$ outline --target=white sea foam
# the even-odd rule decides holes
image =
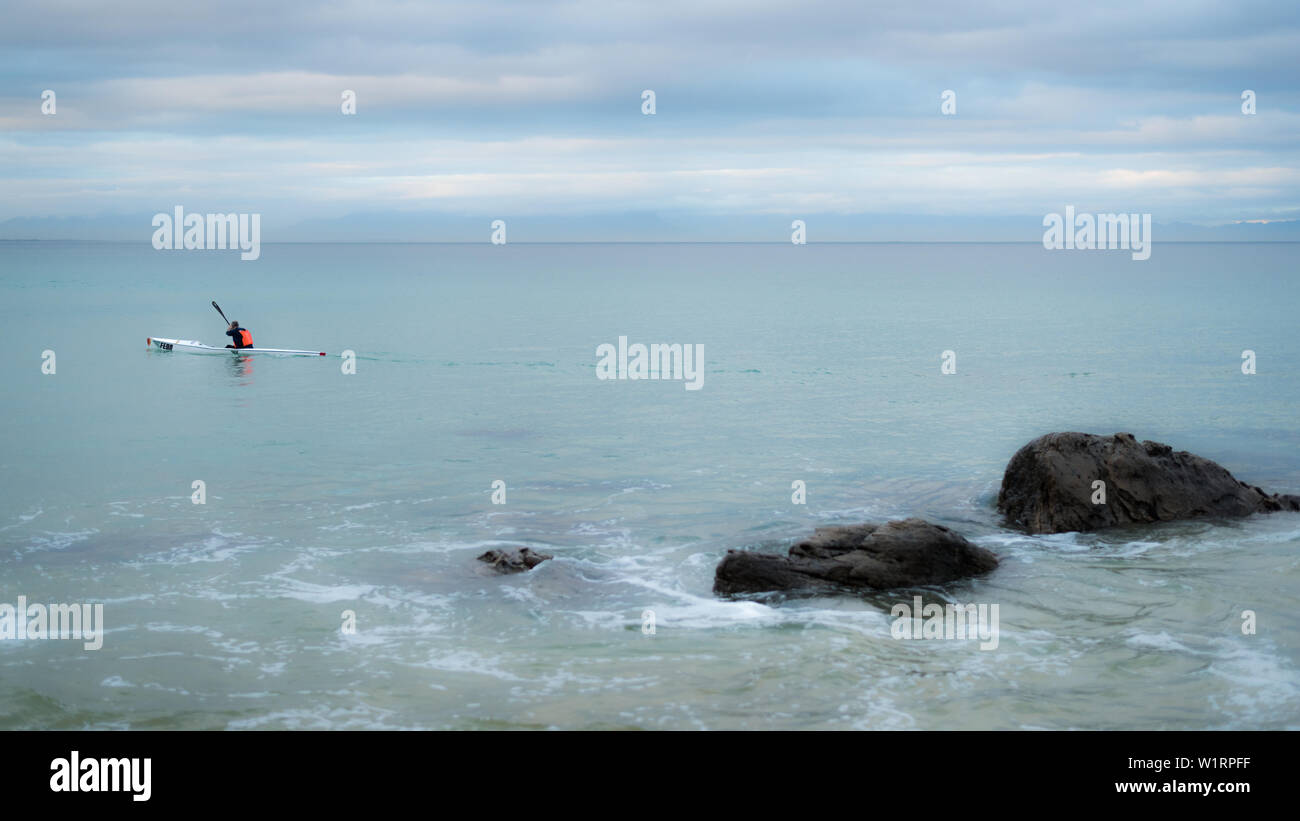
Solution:
[[[402,729],[391,725],[387,719],[394,715],[394,711],[374,707],[363,703],[348,707],[332,707],[322,704],[309,707],[275,710],[262,715],[228,721],[227,730],[243,730],[270,727],[280,727],[293,730],[327,729],[340,730],[383,730]]]
[[[377,589],[373,584],[317,584],[290,579],[282,579],[278,592],[279,595],[308,602],[322,604],[343,601],[352,601],[363,599]]]
[[[61,532],[57,531],[41,531],[31,535],[26,538],[27,545],[21,551],[27,553],[36,553],[46,551],[59,551],[64,550],[74,545],[87,541],[100,533],[99,529],[87,529],[85,530]]]
[[[1137,648],[1158,650],[1164,652],[1174,652],[1192,654],[1202,654],[1198,651],[1193,650],[1177,640],[1167,632],[1162,631],[1158,633],[1144,633],[1140,632],[1134,633],[1127,638],[1125,643],[1129,646]]]
[[[1242,637],[1216,654],[1208,669],[1210,674],[1228,681],[1231,685],[1224,698],[1215,700],[1218,707],[1237,716],[1248,723],[1257,723],[1274,719],[1280,709],[1284,711],[1300,702],[1300,673],[1292,662],[1283,656],[1266,639]],[[1247,642],[1260,642],[1257,648]]]

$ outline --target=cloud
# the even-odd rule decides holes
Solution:
[[[234,2],[179,11],[173,4],[132,0],[101,9],[58,1],[11,4],[0,51],[0,217],[160,210],[181,201],[202,208],[274,209],[304,217],[359,209],[424,208],[464,213],[573,213],[636,209],[688,213],[787,213],[810,209],[834,213],[1019,214],[1054,210],[1068,201],[1106,211],[1138,204],[1184,219],[1246,219],[1295,212],[1298,196],[1300,8],[1291,3],[1099,2],[1080,8],[1012,2],[975,5],[947,0],[872,8],[855,2],[542,2],[536,3]],[[58,114],[41,115],[39,94],[44,87],[58,90]],[[658,94],[658,114],[642,116],[640,93],[650,87]],[[957,117],[939,114],[939,93],[957,91]],[[1258,114],[1239,112],[1244,87],[1258,91]],[[356,116],[339,112],[343,88],[358,93]]]

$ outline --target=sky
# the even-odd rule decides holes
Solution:
[[[738,230],[788,236],[791,219],[808,218],[810,242],[821,225],[840,239],[906,230],[939,238],[1041,237],[1043,215],[1062,211],[1151,213],[1156,224],[1231,225],[1300,220],[1300,4],[1293,2],[956,2],[897,3],[686,0],[570,2],[228,2],[198,5],[134,0],[106,4],[6,2],[0,49],[0,238],[57,233],[149,238],[149,215],[172,211],[260,213],[264,240],[487,237],[489,221],[502,217],[529,238],[736,238]],[[343,90],[356,92],[356,114],[341,112]],[[946,89],[955,93],[956,114],[940,111]],[[1244,90],[1255,91],[1255,114],[1242,113]],[[41,112],[45,90],[55,92],[55,113]],[[645,90],[655,92],[655,114],[642,113]]]

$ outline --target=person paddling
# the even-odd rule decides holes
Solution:
[[[224,347],[228,348],[240,349],[253,347],[253,342],[250,331],[248,329],[240,327],[238,321],[231,321],[225,334],[232,338],[234,344],[229,344]]]

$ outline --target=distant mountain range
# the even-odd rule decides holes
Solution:
[[[855,214],[759,215],[698,215],[639,212],[561,215],[488,216],[426,212],[369,212],[328,219],[278,220],[272,212],[262,212],[262,242],[489,242],[494,219],[505,219],[508,242],[789,242],[794,218],[806,222],[807,242],[1038,242],[1043,238],[1042,215],[983,217]],[[0,240],[84,240],[150,242],[153,214],[70,217],[13,218],[0,223]],[[1300,220],[1203,225],[1155,222],[1152,234],[1155,242],[1273,241],[1300,242]]]

